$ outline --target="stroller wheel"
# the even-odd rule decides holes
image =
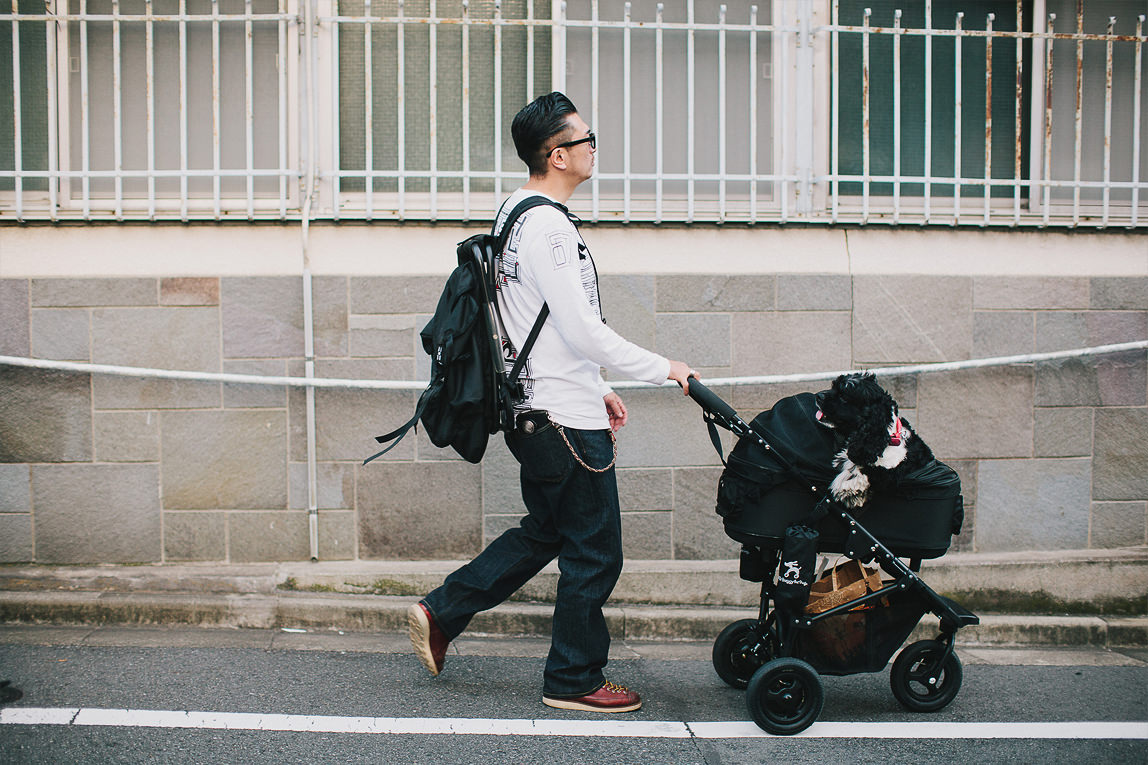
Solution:
[[[785,657],[772,660],[761,667],[752,677],[747,688],[746,699],[749,711],[756,724],[767,732],[777,735],[791,735],[803,731],[815,722],[821,711],[824,700],[823,686],[817,673],[809,663],[793,658]]]
[[[932,712],[942,709],[954,699],[961,686],[963,674],[961,662],[955,653],[950,652],[942,667],[937,665],[945,651],[945,644],[934,640],[923,640],[909,645],[899,654],[892,667],[890,677],[891,690],[895,698],[907,709],[914,712]]]
[[[755,629],[759,623],[756,619],[745,619],[730,624],[716,638],[713,648],[712,659],[715,670],[722,680],[733,688],[745,689],[755,671],[761,666],[773,658],[774,652],[768,634],[763,638],[760,633],[769,631],[766,626]]]

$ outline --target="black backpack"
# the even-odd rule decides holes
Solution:
[[[421,420],[433,445],[453,448],[468,462],[480,463],[490,434],[514,429],[514,407],[524,396],[519,376],[550,310],[544,304],[510,373],[506,372],[502,344],[502,322],[496,298],[495,282],[503,248],[516,220],[529,209],[542,205],[552,205],[569,214],[565,206],[541,196],[532,196],[515,205],[498,235],[478,233],[457,246],[458,267],[449,276],[433,316],[420,333],[424,350],[432,357],[431,381],[420,397],[413,418],[395,430],[375,439],[382,444],[391,442],[386,448],[364,461],[364,465],[390,450]]]

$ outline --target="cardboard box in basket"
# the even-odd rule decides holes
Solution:
[[[808,613],[817,614],[861,597],[869,592],[878,591],[882,586],[878,571],[864,566],[856,560],[850,559],[843,563],[836,565],[815,582],[811,587],[808,604],[804,610]]]

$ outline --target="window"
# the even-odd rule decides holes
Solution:
[[[27,20],[0,24],[0,109],[0,191],[44,191],[48,190],[49,148],[49,109],[47,81],[47,18],[42,0],[19,0],[17,10],[22,15],[45,17],[43,21]]]
[[[0,71],[0,123],[0,169],[17,166],[13,124],[21,123],[19,166],[25,175],[22,189],[5,177],[3,190],[50,190],[53,206],[113,210],[117,216],[178,208],[182,216],[205,212],[217,217],[230,211],[253,216],[255,208],[285,210],[289,193],[287,126],[286,28],[290,18],[283,0],[60,0],[48,7],[44,22],[19,21],[20,67],[14,74],[10,58]],[[45,14],[44,3],[22,0],[21,10]],[[0,31],[11,41],[10,24]],[[48,183],[48,175],[58,176],[58,183]]]
[[[1078,6],[1077,0],[1026,0],[1014,4],[989,0],[933,0],[929,19],[923,4],[889,0],[841,0],[837,41],[836,105],[839,123],[835,146],[841,204],[856,205],[858,195],[873,213],[889,213],[889,202],[868,198],[893,196],[919,208],[945,215],[980,211],[989,223],[990,208],[1010,210],[1015,224],[1023,211],[1039,210],[1049,197],[1054,212],[1079,218],[1082,204],[1104,202],[1129,206],[1133,198],[1132,182],[1148,176],[1148,152],[1138,151],[1148,135],[1148,120],[1142,120],[1135,136],[1136,33],[1143,0],[1094,0]],[[1069,38],[1047,40],[1049,12],[1056,14],[1052,31]],[[1114,16],[1113,39],[1107,39],[1109,18]],[[1108,51],[1111,55],[1111,87],[1108,83]],[[1142,78],[1142,102],[1148,81]],[[1082,34],[1096,39],[1074,39]]]
[[[338,208],[362,206],[369,218],[377,213],[395,216],[470,217],[472,205],[478,204],[486,216],[507,189],[498,185],[507,176],[518,186],[525,170],[515,153],[509,130],[514,114],[530,99],[553,89],[549,0],[470,0],[465,9],[461,0],[374,0],[340,0],[337,23],[338,105],[333,133],[337,134],[338,170],[335,190]],[[484,195],[480,202],[471,195]]]

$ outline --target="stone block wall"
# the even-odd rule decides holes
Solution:
[[[0,366],[0,562],[58,563],[303,560],[309,556],[305,394],[298,388],[139,379]],[[691,363],[707,378],[825,371],[1019,354],[1148,339],[1148,278],[783,274],[770,275],[674,274],[603,275],[603,307],[611,325],[633,341]],[[962,476],[968,520],[953,549],[976,551],[1081,549],[1144,545],[1148,538],[1148,354],[1138,353],[882,379],[924,438]],[[159,368],[302,376],[304,336],[300,277],[0,279],[0,355]],[[375,437],[409,418],[417,393],[320,389],[315,393],[320,559],[449,559],[469,557],[523,514],[515,461],[496,436],[482,465],[470,465],[418,434],[366,467]],[[618,472],[626,552],[633,559],[711,559],[737,556],[712,509],[721,468],[695,404],[669,388],[623,390],[632,421],[621,433]],[[433,311],[442,276],[319,276],[313,284],[317,376],[359,379],[425,379],[430,366],[416,335]],[[813,383],[717,389],[744,415],[752,416],[785,395],[826,386]]]

